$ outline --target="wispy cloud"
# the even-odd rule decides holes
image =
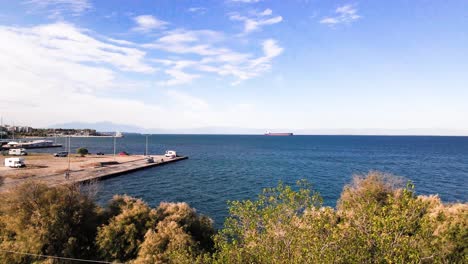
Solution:
[[[168,80],[157,83],[166,86],[174,85],[187,84],[200,77],[202,73],[210,73],[215,74],[221,77],[226,77],[230,76],[235,79],[230,83],[236,85],[244,81],[258,76],[271,69],[273,59],[278,56],[283,52],[283,48],[279,46],[275,40],[271,39],[266,39],[261,44],[262,50],[262,54],[258,56],[254,56],[250,54],[236,52],[228,49],[223,48],[213,49],[213,55],[204,55],[198,60],[170,59],[159,59],[154,61],[170,69],[164,72],[172,77]],[[188,71],[193,72],[188,74]]]
[[[335,12],[335,16],[326,17],[318,21],[322,24],[326,24],[331,26],[339,24],[349,24],[361,18],[361,16],[357,14],[357,9],[352,5],[344,5],[337,8],[336,8]]]
[[[263,0],[229,0],[232,2],[248,3],[256,3],[261,1]]]
[[[139,49],[120,46],[105,42],[92,37],[86,33],[87,30],[79,28],[71,24],[65,23],[55,23],[51,24],[38,26],[32,28],[12,29],[8,32],[14,31],[23,33],[24,37],[37,44],[43,54],[50,54],[50,56],[78,63],[105,63],[124,71],[150,73],[156,70],[152,67],[144,62],[145,52]],[[119,42],[123,42],[113,40],[114,43]]]
[[[196,74],[191,74],[175,68],[172,69],[168,69],[164,71],[164,72],[172,78],[163,81],[159,81],[155,84],[159,85],[164,86],[172,86],[186,84],[190,83],[195,79],[199,78],[201,76]]]
[[[273,13],[271,9],[266,9],[259,13],[253,13],[253,15],[248,17],[247,16],[243,16],[238,13],[231,13],[229,18],[234,21],[240,21],[244,22],[244,28],[243,33],[246,34],[259,30],[264,26],[271,25],[279,23],[283,20],[282,16],[272,16]]]
[[[142,43],[123,38],[121,39],[111,38],[66,22],[49,24],[26,28],[12,27],[8,30],[23,34],[27,41],[37,44],[36,48],[40,49],[39,53],[59,60],[58,65],[65,61],[71,63],[70,68],[78,68],[87,74],[94,70],[101,73],[102,81],[97,87],[112,87],[115,79],[120,75],[116,71],[125,71],[145,74],[154,73],[152,83],[161,86],[177,86],[189,84],[203,77],[215,77],[219,79],[225,79],[233,85],[258,76],[270,69],[274,58],[282,54],[283,48],[273,39],[249,41],[252,45],[251,49],[239,48],[233,41],[240,41],[236,36],[228,33],[208,29],[194,30],[179,28],[170,29],[174,25],[150,15],[131,16],[136,24],[131,30],[142,32],[151,32],[158,29],[157,37],[152,42]],[[238,18],[246,23],[246,32],[260,30],[263,26],[278,23],[282,20],[282,16],[273,16],[272,9],[265,9],[260,11],[252,12],[245,19],[239,15]],[[84,91],[92,91],[97,89],[90,82],[85,82],[80,79],[73,87],[79,87]],[[128,83],[121,86],[132,86]]]
[[[155,29],[164,29],[169,23],[165,21],[159,19],[151,15],[142,15],[134,17],[134,21],[138,25],[132,29],[135,31],[146,32],[149,32]]]
[[[187,11],[193,13],[200,14],[204,14],[206,13],[208,9],[203,7],[190,7],[192,8],[188,8]]]
[[[50,124],[70,120],[87,120],[91,122],[105,120],[113,116],[128,122],[134,119],[140,122],[145,123],[143,116],[149,113],[158,115],[164,113],[160,107],[146,104],[140,101],[113,97],[114,91],[121,91],[123,86],[132,89],[143,89],[147,84],[143,81],[133,81],[123,78],[120,71],[126,71],[146,74],[154,72],[154,68],[144,62],[145,52],[138,49],[124,47],[106,42],[90,35],[89,31],[70,24],[58,23],[31,27],[8,27],[0,26],[0,38],[9,40],[0,42],[0,77],[3,81],[0,90],[2,105],[7,107],[4,114],[16,119],[38,125]],[[35,102],[36,106],[20,107],[12,102],[20,100],[24,102],[25,97],[31,102]],[[57,109],[68,109],[65,111],[57,111]],[[111,95],[101,96],[107,92]]]
[[[161,37],[152,43],[142,45],[143,47],[163,50],[168,52],[182,54],[195,54],[204,56],[221,54],[226,50],[213,47],[213,43],[220,41],[224,39],[224,34],[220,32],[209,30],[190,30],[178,29],[176,30],[168,31]]]
[[[92,8],[92,5],[89,0],[27,0],[29,1],[24,1],[24,3],[33,7],[34,9],[33,11],[39,10],[41,11],[45,11],[49,13],[49,17],[59,17],[68,14],[75,15],[79,15],[88,10]]]

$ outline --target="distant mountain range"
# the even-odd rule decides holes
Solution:
[[[141,127],[129,125],[121,124],[117,124],[110,122],[84,123],[86,122],[72,122],[68,123],[57,124],[50,127],[53,128],[76,129],[94,129],[99,132],[113,132],[117,131],[121,132],[142,133],[147,133],[146,129]]]
[[[114,132],[116,131],[129,133],[168,134],[247,134],[258,135],[263,134],[267,131],[274,132],[291,132],[297,135],[438,135],[461,136],[468,136],[468,130],[434,129],[378,129],[374,128],[356,129],[349,128],[337,129],[273,129],[271,130],[265,129],[231,127],[208,127],[190,128],[174,129],[152,128],[145,128],[133,125],[119,124],[108,122],[87,123],[83,122],[70,122],[51,126],[51,128],[65,128],[86,129],[84,128],[94,129],[100,132]]]
[[[87,128],[96,130],[99,132],[112,132],[116,131],[130,133],[136,133],[173,134],[261,134],[265,132],[265,130],[259,129],[244,128],[226,127],[206,127],[194,128],[174,129],[152,128],[145,128],[137,126],[122,124],[118,124],[110,122],[84,123],[86,122],[72,122],[68,123],[58,124],[51,126],[51,128],[83,129]]]

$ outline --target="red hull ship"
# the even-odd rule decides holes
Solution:
[[[267,132],[269,133],[266,133],[263,135],[268,136],[293,136],[293,133],[273,133]]]

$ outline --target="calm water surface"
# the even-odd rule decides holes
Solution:
[[[141,171],[106,180],[100,183],[98,197],[101,202],[106,202],[115,194],[125,194],[142,198],[152,206],[156,206],[162,201],[185,201],[202,213],[214,218],[216,227],[221,227],[227,214],[226,200],[254,199],[263,188],[276,186],[279,180],[291,185],[300,179],[307,179],[323,197],[326,205],[334,206],[344,185],[350,181],[353,174],[365,173],[371,170],[378,170],[402,176],[414,182],[418,193],[423,194],[433,194],[438,193],[443,200],[448,202],[468,200],[468,137],[417,137],[395,136],[303,136],[281,137],[210,135],[150,135],[149,140],[149,152],[154,153],[162,153],[168,149],[178,150],[178,154],[190,156],[188,160],[165,166]],[[112,138],[73,138],[72,148],[84,146],[92,152],[102,151],[109,154],[113,151]],[[145,147],[145,137],[140,135],[129,135],[118,140],[117,151],[125,151],[136,154],[143,154]],[[58,149],[44,151],[52,152]]]

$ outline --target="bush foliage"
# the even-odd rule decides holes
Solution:
[[[88,154],[89,154],[89,152],[87,148],[80,147],[82,148],[78,148],[76,152],[78,154],[82,157],[83,157]]]
[[[363,176],[356,176],[350,184],[344,187],[336,208],[324,207],[320,195],[302,180],[294,188],[280,183],[277,187],[265,189],[256,200],[234,201],[229,203],[230,216],[226,219],[224,228],[215,232],[210,218],[200,215],[186,203],[162,203],[154,209],[141,200],[127,196],[115,196],[106,207],[102,208],[77,186],[47,187],[41,184],[29,182],[1,195],[0,208],[0,263],[68,263],[63,261],[12,253],[10,251],[65,257],[145,264],[150,263],[468,263],[468,203],[445,204],[436,196],[416,196],[412,183],[407,183],[396,177],[376,172]]]

